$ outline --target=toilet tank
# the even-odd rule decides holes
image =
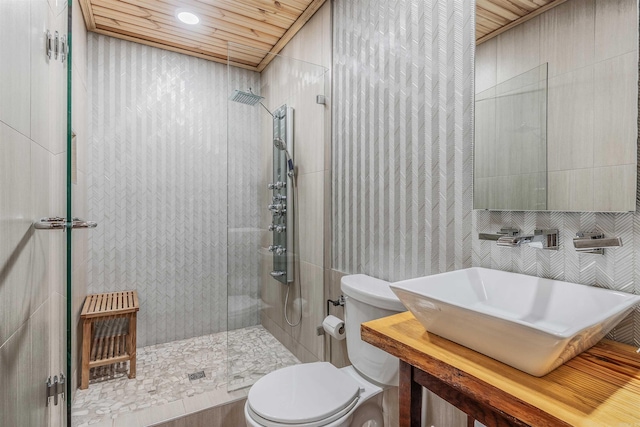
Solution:
[[[363,375],[380,384],[387,385],[398,385],[398,359],[383,351],[361,340],[360,327],[361,323],[406,311],[406,309],[389,287],[389,282],[362,274],[344,276],[341,280],[341,289],[345,299],[345,324],[348,356],[355,369]]]

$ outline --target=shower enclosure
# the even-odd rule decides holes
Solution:
[[[312,348],[319,359],[322,339],[314,333],[322,312],[322,285],[309,286],[298,265],[301,232],[307,229],[297,210],[299,194],[313,194],[305,191],[305,167],[309,170],[309,149],[323,150],[317,128],[324,129],[325,106],[316,102],[325,96],[326,68],[274,55],[262,73],[232,64],[223,65],[93,33],[88,35],[88,69],[87,216],[100,225],[87,236],[87,294],[137,290],[139,298],[137,379],[128,379],[123,364],[93,370],[88,390],[78,390],[73,404],[74,424],[92,423],[108,417],[126,417],[142,410],[155,417],[154,407],[183,399],[185,408],[194,406],[186,403],[200,393],[244,390],[267,372],[301,361],[300,348]],[[263,106],[230,101],[235,90],[263,97]]]

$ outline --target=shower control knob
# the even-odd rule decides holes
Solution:
[[[268,227],[268,231],[270,231],[270,232],[275,230],[276,229],[276,225],[274,224],[270,224]]]
[[[281,247],[278,245],[271,245],[268,247],[268,251],[270,252],[274,252],[279,248]]]
[[[272,199],[274,203],[285,202],[287,198],[286,195],[276,194]]]
[[[279,233],[281,233],[285,231],[286,230],[286,226],[282,225],[279,225],[275,227],[275,231]]]
[[[268,207],[268,209],[274,212],[284,211],[286,205],[282,204],[269,204]]]
[[[275,249],[275,253],[278,255],[282,255],[286,253],[286,248],[280,246]]]
[[[268,189],[273,190],[279,190],[283,188],[286,188],[286,182],[283,182],[279,181],[277,182],[268,184]]]

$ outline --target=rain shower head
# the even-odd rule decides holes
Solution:
[[[273,114],[271,112],[261,101],[264,97],[257,95],[252,92],[250,87],[247,92],[236,89],[234,91],[229,97],[228,99],[232,101],[252,106],[256,105],[258,102],[273,118]]]
[[[238,102],[244,104],[250,105],[252,106],[260,102],[264,97],[254,94],[250,90],[248,92],[241,91],[237,89],[230,95],[229,100],[234,102]]]

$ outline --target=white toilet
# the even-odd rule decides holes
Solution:
[[[284,368],[268,374],[256,382],[250,389],[244,409],[247,427],[360,427],[368,421],[370,426],[383,427],[382,404],[382,387],[398,385],[398,359],[360,339],[360,325],[364,322],[398,313],[406,310],[389,287],[389,282],[359,274],[342,277],[341,288],[345,298],[345,324],[348,354],[353,365],[340,369],[326,362],[307,363]]]

